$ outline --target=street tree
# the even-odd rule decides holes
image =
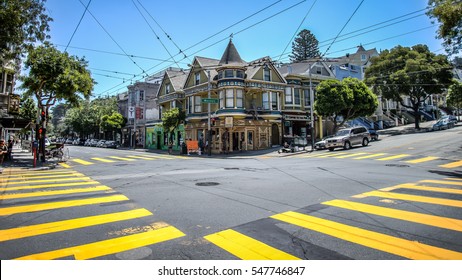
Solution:
[[[113,134],[116,133],[121,133],[121,129],[125,126],[127,120],[119,113],[117,112],[112,112],[112,114],[107,114],[102,116],[101,121],[101,127],[104,132]]]
[[[427,15],[437,20],[440,24],[439,28],[437,32],[437,38],[443,39],[443,44],[449,54],[455,54],[462,49],[462,1],[458,0],[428,0],[428,8]]]
[[[321,82],[316,88],[316,100],[314,104],[314,109],[317,115],[324,116],[331,120],[334,126],[333,128],[334,132],[348,120],[354,119],[360,117],[372,115],[375,111],[378,105],[378,101],[376,95],[361,81],[355,78],[346,78],[342,81],[334,80],[326,80]]]
[[[458,81],[454,81],[454,82],[449,88],[447,98],[447,103],[448,105],[456,108],[457,114],[460,121],[460,114],[462,106],[462,83]]]
[[[53,20],[45,14],[45,4],[46,0],[0,0],[0,66],[4,65],[8,61],[20,58],[22,54],[31,49],[36,42],[42,42],[49,37],[45,34],[50,31],[48,23]]]
[[[94,81],[91,77],[90,73],[87,69],[87,62],[83,59],[61,52],[51,45],[47,43],[30,50],[27,58],[24,64],[28,71],[28,75],[21,78],[23,82],[22,87],[25,91],[25,97],[34,96],[37,101],[39,109],[46,116],[48,116],[48,111],[50,107],[54,105],[56,101],[64,101],[68,103],[72,106],[77,106],[79,102],[83,98],[89,98],[94,85]],[[46,117],[41,120],[41,127],[46,129],[47,121]],[[43,154],[42,161],[45,156],[43,136],[41,142],[41,149]]]
[[[313,58],[320,57],[321,55],[319,49],[319,43],[314,34],[312,34],[308,29],[302,29],[298,34],[292,43],[292,53],[293,54],[289,55],[291,62],[299,62]]]
[[[164,132],[165,132],[169,133],[170,137],[170,141],[171,140],[174,130],[178,128],[180,124],[184,122],[186,117],[185,113],[182,109],[178,108],[171,108],[163,113],[162,116],[162,125]]]
[[[26,98],[22,98],[21,103],[21,105],[19,111],[19,118],[31,122],[35,121],[37,118],[37,106],[34,100],[30,97]]]
[[[378,57],[373,57],[371,66],[366,69],[365,78],[365,83],[372,87],[376,94],[395,101],[399,103],[402,107],[412,109],[415,119],[415,128],[420,130],[420,108],[432,94],[442,94],[450,84],[452,77],[451,70],[452,68],[446,56],[442,55],[437,55],[429,51],[427,45],[416,45],[410,48],[406,47],[398,46],[390,50],[384,50]]]

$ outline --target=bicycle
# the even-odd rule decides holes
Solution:
[[[47,152],[47,157],[50,158],[56,158],[61,162],[66,162],[70,157],[69,149],[62,144],[55,144],[55,146],[49,150]]]

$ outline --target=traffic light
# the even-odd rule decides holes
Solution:
[[[216,122],[215,118],[212,118],[211,121],[211,126],[215,126],[215,122]]]
[[[44,122],[46,121],[46,113],[43,109],[41,112],[41,121]]]
[[[41,126],[38,130],[38,137],[41,138],[42,138],[43,133],[43,129]]]

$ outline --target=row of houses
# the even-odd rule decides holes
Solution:
[[[264,149],[287,142],[296,141],[302,143],[310,143],[312,138],[320,138],[330,130],[329,124],[312,112],[312,104],[315,97],[315,87],[322,81],[328,79],[342,79],[346,77],[355,77],[360,79],[364,78],[364,69],[369,65],[371,57],[378,55],[376,49],[366,50],[360,45],[356,53],[331,60],[317,60],[281,65],[277,65],[267,56],[248,62],[241,58],[232,40],[230,40],[221,58],[217,59],[196,56],[188,69],[170,68],[141,82],[130,85],[128,91],[118,96],[119,112],[128,119],[127,126],[122,129],[122,143],[126,146],[153,149],[167,149],[168,145],[172,145],[174,150],[180,150],[184,140],[197,140],[206,145],[210,142],[212,153],[222,153]],[[162,113],[172,108],[180,108],[186,112],[186,121],[172,133],[165,133],[160,125]]]

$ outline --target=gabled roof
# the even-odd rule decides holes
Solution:
[[[302,62],[286,64],[278,68],[279,72],[281,73],[283,77],[286,77],[290,75],[295,75],[307,77],[310,75],[310,71],[316,66],[320,66],[324,68],[327,72],[329,74],[328,76],[324,75],[320,75],[314,72],[311,72],[312,76],[315,77],[319,77],[334,78],[335,80],[335,75],[326,63],[326,62],[322,61],[319,61],[315,62]]]
[[[172,70],[167,70],[166,72],[166,76],[168,77],[173,88],[173,90],[174,92],[182,90],[186,79],[189,73],[189,70],[182,70],[178,71]]]
[[[281,80],[285,82],[285,80],[281,73],[280,73],[278,68],[275,67],[270,57],[266,56],[259,59],[254,60],[248,63],[248,67],[247,65],[246,70],[247,79],[253,79],[253,78],[261,68],[267,65],[273,70],[273,72],[277,74]]]
[[[243,60],[242,60],[235,46],[232,41],[233,40],[230,40],[224,52],[220,61],[219,60],[219,64],[223,66],[226,65],[232,65],[243,66],[247,63]]]

